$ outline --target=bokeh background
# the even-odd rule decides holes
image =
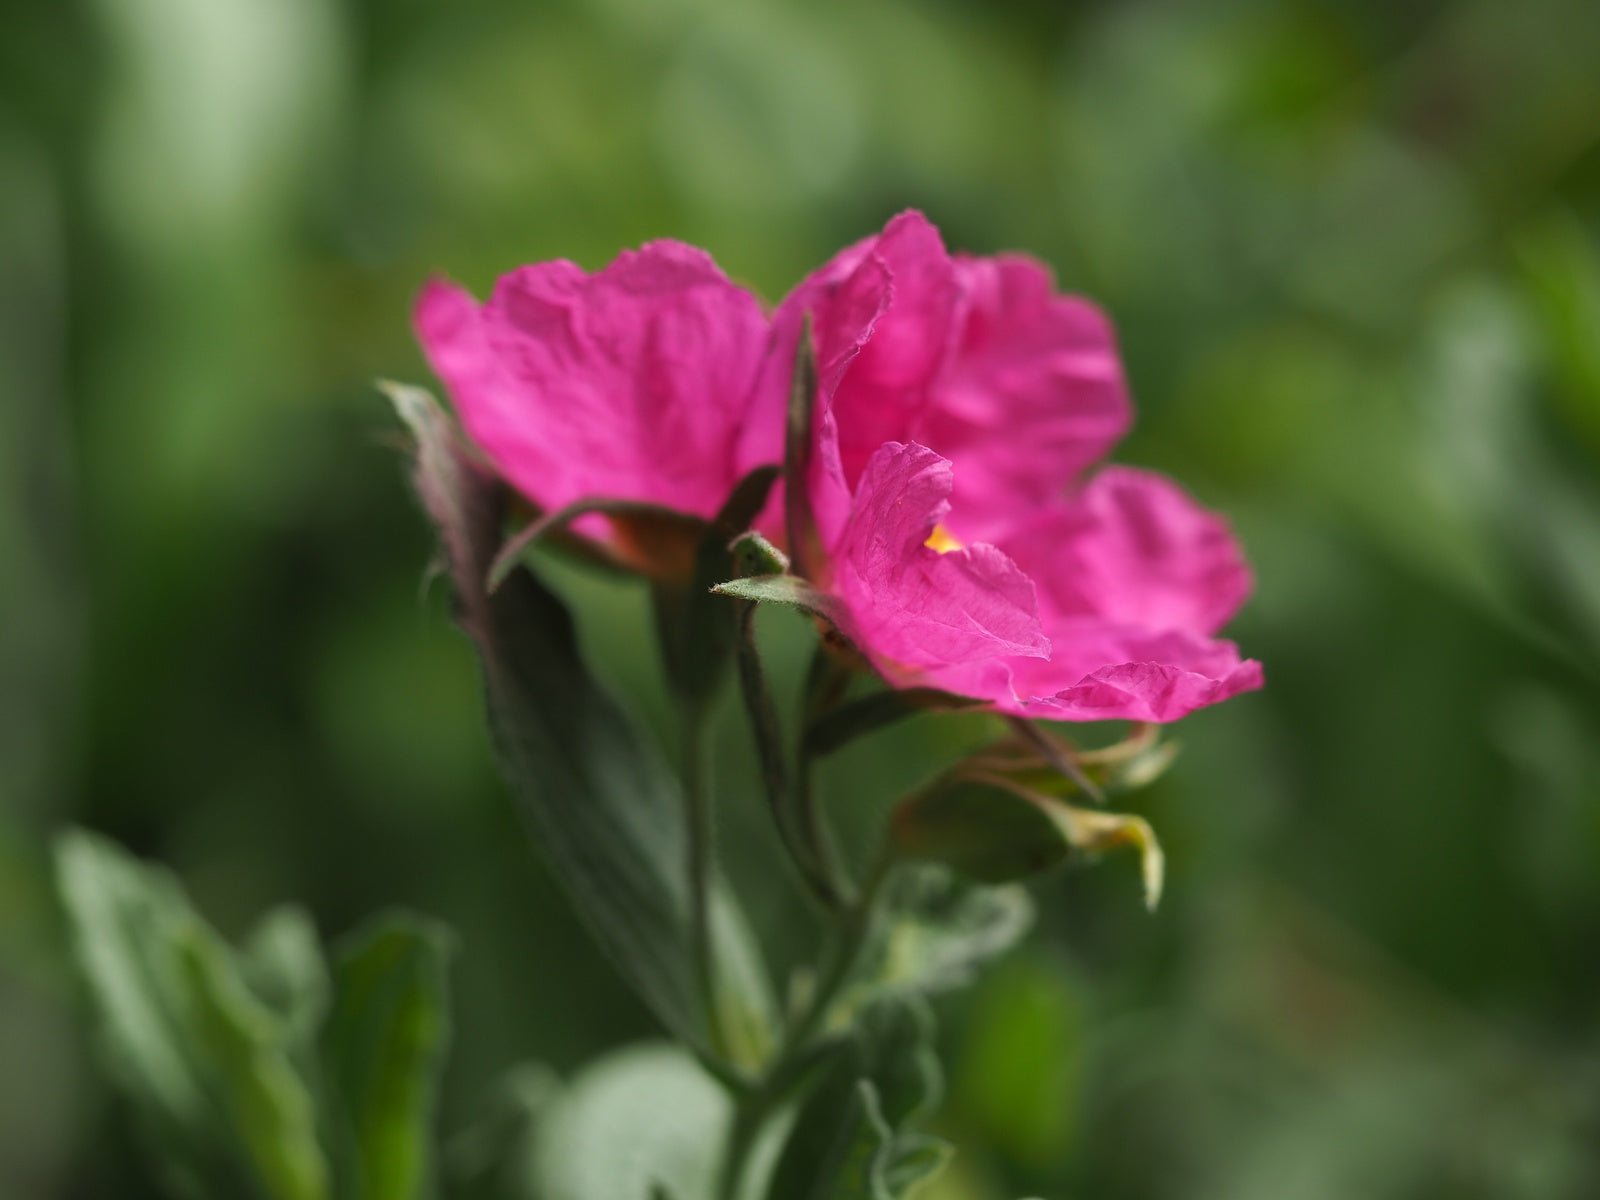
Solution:
[[[907,205],[925,209],[959,248],[1032,250],[1115,316],[1141,413],[1119,459],[1168,469],[1234,518],[1259,571],[1259,593],[1233,630],[1268,669],[1268,689],[1183,723],[1178,766],[1133,804],[1155,822],[1169,851],[1169,894],[1153,918],[1139,908],[1134,863],[1117,857],[1040,885],[1041,930],[978,989],[941,1009],[952,1087],[938,1123],[962,1153],[929,1200],[1535,1198],[1600,1196],[1600,53],[1600,7],[1589,1],[1095,3],[406,0],[10,0],[0,59],[0,1196],[154,1196],[92,1059],[47,877],[48,836],[83,822],[175,867],[209,917],[232,936],[275,901],[303,900],[329,937],[391,903],[441,916],[460,932],[445,1127],[458,1128],[506,1066],[534,1058],[564,1070],[653,1026],[590,947],[524,839],[490,764],[469,651],[424,580],[430,537],[406,490],[377,376],[427,379],[408,327],[410,297],[438,269],[482,290],[513,264],[564,255],[592,268],[651,236],[686,238],[773,301],[808,268]],[[735,713],[724,713],[723,838],[778,960],[805,954],[811,932],[762,822]],[[656,729],[670,727],[638,593],[555,567],[606,673]],[[852,751],[828,774],[832,801],[858,833],[971,727],[944,716]],[[785,670],[801,650],[794,629],[768,629]]]

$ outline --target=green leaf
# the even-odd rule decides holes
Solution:
[[[661,1188],[680,1198],[712,1197],[724,1135],[732,1114],[728,1093],[680,1047],[653,1042],[616,1051],[584,1069],[570,1083],[541,1123],[537,1138],[537,1195],[543,1200],[649,1200]]]
[[[434,1193],[432,1152],[437,1084],[448,1036],[447,971],[450,937],[437,923],[397,914],[384,916],[346,940],[336,963],[334,1007],[324,1037],[324,1057],[334,1123],[344,1150],[341,1195],[376,1200],[419,1200]]]
[[[789,573],[791,564],[787,556],[758,531],[749,530],[734,540],[729,547],[733,565],[732,577],[780,575]]]
[[[698,539],[702,522],[667,508],[645,502],[603,498],[586,498],[571,503],[555,511],[541,514],[504,542],[490,562],[487,575],[487,589],[494,592],[518,564],[523,554],[545,538],[563,535],[573,522],[586,515],[598,514],[622,521],[631,521],[669,531],[673,541],[680,542],[686,538]],[[597,543],[581,539],[587,557],[596,557],[613,566],[626,567],[630,564],[619,561]]]
[[[864,986],[872,990],[914,991],[931,994],[968,985],[984,966],[1013,948],[1031,927],[1034,915],[1033,904],[1021,886],[979,887],[934,864],[900,868],[890,879],[883,902],[885,930],[874,944],[875,959],[863,969]]]
[[[964,1027],[953,1089],[954,1106],[985,1140],[1035,1170],[1051,1170],[1072,1161],[1079,1136],[1079,1097],[1083,1095],[1084,1052],[1088,1021],[1085,1002],[1070,975],[1052,955],[1022,953],[987,975],[975,992]]]
[[[314,1080],[316,1040],[330,1003],[331,985],[324,956],[309,914],[297,906],[287,905],[273,910],[260,919],[237,953],[244,979],[258,999],[282,1019],[292,1041],[295,1061],[305,1079]]]
[[[717,594],[754,602],[780,604],[796,608],[810,615],[824,619],[838,628],[841,612],[837,603],[832,597],[816,589],[799,577],[790,575],[770,575],[728,580],[716,585],[712,590]]]
[[[459,622],[476,644],[483,668],[492,737],[503,774],[536,842],[585,923],[617,969],[676,1037],[710,1050],[709,1021],[693,977],[689,948],[682,796],[670,771],[584,667],[570,615],[555,595],[524,567],[513,570],[491,596],[482,585],[498,539],[504,489],[466,456],[452,424],[425,390],[389,385],[388,393],[417,439],[414,484],[436,526],[454,585]],[[755,941],[719,884],[712,898],[720,1009],[734,1011],[754,1054],[769,1040],[775,1005]]]
[[[927,1000],[920,994],[913,992],[880,997],[865,1007],[857,1018],[857,1028],[866,1048],[867,1071],[875,1086],[885,1120],[894,1128],[903,1128],[931,1116],[941,1101],[944,1089],[943,1072],[934,1048],[935,1022]]]
[[[915,1132],[914,1125],[937,1108],[943,1084],[933,1046],[932,1015],[920,996],[904,995],[878,998],[861,1013],[853,1033],[802,1103],[772,1175],[767,1200],[897,1200],[942,1166],[949,1156],[945,1143]]]
[[[537,1174],[537,1135],[561,1093],[561,1083],[551,1069],[537,1062],[514,1067],[495,1087],[488,1102],[467,1128],[454,1136],[446,1147],[443,1166],[448,1185],[447,1194],[460,1200],[541,1200]]]
[[[1098,853],[1127,845],[1139,851],[1146,903],[1152,910],[1160,899],[1164,858],[1152,827],[1141,817],[1070,806],[1048,795],[1027,790],[1009,776],[981,772],[964,765],[902,801],[891,815],[890,842],[897,857],[909,861],[937,862],[981,882],[999,883],[1020,879],[1057,866],[1076,851]]]
[[[888,1200],[885,1186],[872,1186],[894,1137],[883,1118],[872,1083],[859,1077],[857,1064],[847,1061],[828,1073],[812,1093],[805,1098],[772,1173],[765,1196],[769,1200]]]
[[[292,1062],[293,1022],[254,994],[232,952],[192,909],[178,884],[166,870],[141,864],[102,838],[76,830],[61,836],[56,845],[57,881],[67,915],[75,960],[86,982],[111,1076],[132,1106],[158,1168],[174,1192],[193,1197],[256,1196],[276,1200],[324,1200],[329,1194],[328,1168],[316,1134],[312,1093]]]
[[[954,1154],[954,1147],[942,1138],[921,1134],[907,1134],[897,1139],[891,1148],[889,1157],[881,1169],[885,1187],[893,1197],[911,1196],[923,1182],[931,1179],[943,1170]]]
[[[328,1195],[328,1169],[318,1138],[312,1094],[290,1061],[290,1031],[250,994],[227,947],[206,927],[195,923],[180,940],[180,956],[193,1003],[185,1023],[192,1048],[216,1071],[218,1093],[228,1125],[240,1135],[265,1195],[284,1200],[310,1200]]]

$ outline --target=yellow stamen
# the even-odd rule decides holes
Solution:
[[[923,544],[941,554],[964,548],[963,543],[954,537],[942,524],[937,524]]]

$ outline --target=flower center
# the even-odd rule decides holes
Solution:
[[[942,524],[937,523],[923,544],[941,554],[964,548],[964,544],[953,536]]]

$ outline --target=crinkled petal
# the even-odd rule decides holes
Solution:
[[[847,481],[854,485],[871,457],[884,442],[913,440],[922,426],[935,380],[952,348],[952,330],[959,294],[954,266],[935,228],[921,213],[909,211],[892,218],[874,245],[870,256],[882,264],[892,289],[891,301],[875,321],[869,337],[831,391],[841,465]]]
[[[1037,618],[1032,583],[1000,549],[982,543],[941,554],[924,544],[947,509],[953,474],[949,462],[921,446],[888,442],[871,458],[857,483],[854,506],[836,551],[834,587],[850,614],[851,634],[869,657],[890,673],[944,666],[999,656],[1046,656],[1050,649]]]
[[[625,254],[592,277],[568,261],[530,265],[503,277],[481,309],[463,290],[439,281],[428,285],[419,300],[415,321],[426,355],[449,390],[469,434],[513,485],[548,510],[595,496],[643,501],[706,517],[714,514],[736,481],[735,445],[768,336],[767,322],[753,296],[729,282],[704,251],[665,240]]]
[[[890,305],[893,290],[886,265],[865,243],[848,249],[810,277],[784,300],[773,317],[771,350],[764,363],[738,453],[742,470],[784,461],[787,415],[799,336],[809,313],[817,361],[818,395],[814,398],[812,463],[807,492],[825,545],[836,541],[850,509],[850,490],[841,459],[833,397],[839,383],[873,335],[876,323]],[[775,490],[757,525],[768,533],[782,536],[781,488]]]
[[[1176,483],[1154,472],[1111,466],[1096,475],[1075,498],[1052,506],[1001,544],[1036,582],[1041,610],[1048,620],[1087,617],[1154,630],[1180,630],[1201,635],[1212,635],[1235,614],[1252,589],[1252,574],[1225,519],[1197,505]]]
[[[1075,641],[1063,630],[1064,647],[1058,658],[1063,671],[1029,675],[1024,664],[1017,683],[1030,693],[1023,707],[1030,715],[1072,721],[1119,719],[1160,723],[1175,721],[1195,710],[1263,686],[1263,671],[1258,661],[1241,659],[1236,645],[1230,641],[1195,637],[1180,633],[1105,635]],[[1072,677],[1096,657],[1109,660],[1049,695],[1048,689]]]
[[[923,683],[988,701],[1001,711],[1017,715],[1064,721],[1128,720],[1159,723],[1173,722],[1194,710],[1263,686],[1261,664],[1241,658],[1235,643],[1174,632],[1155,633],[1079,621],[1047,625],[1053,651],[1047,660],[1020,657],[969,663],[929,672]]]
[[[953,348],[933,390],[919,436],[961,465],[955,500],[970,537],[994,536],[1020,514],[1063,494],[1080,471],[1105,455],[1131,424],[1132,409],[1112,328],[1100,309],[1082,298],[1057,294],[1047,267],[1018,255],[981,259],[959,256],[954,263],[962,298]]]

